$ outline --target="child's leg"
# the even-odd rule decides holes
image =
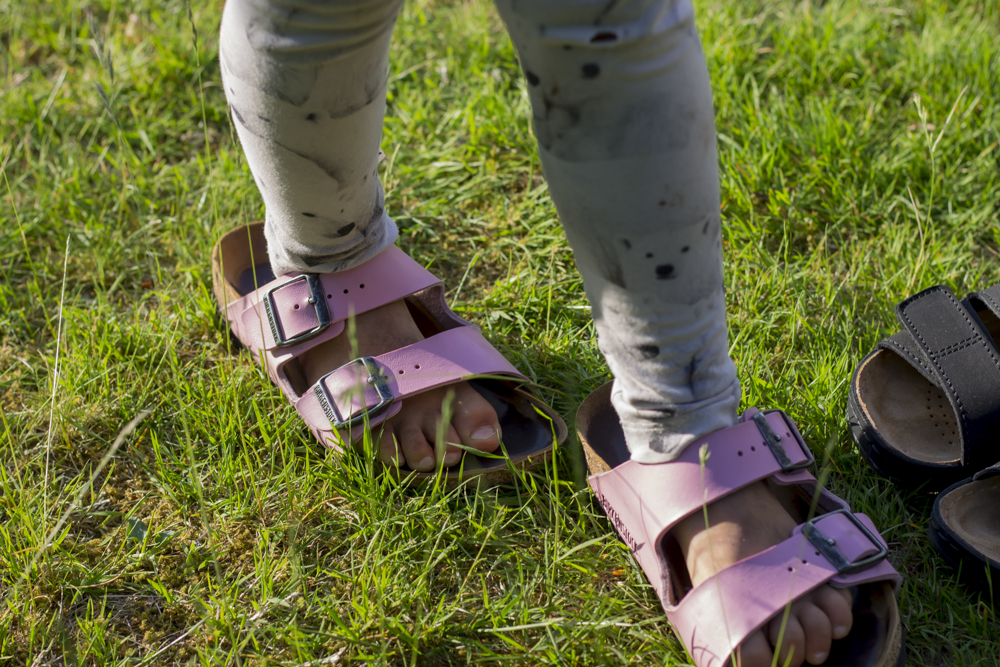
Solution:
[[[696,436],[735,424],[741,389],[728,353],[722,273],[719,185],[711,89],[689,2],[516,2],[498,0],[527,77],[544,172],[587,288],[601,348],[615,377],[614,401],[635,459],[644,462],[671,460]]]
[[[734,424],[741,390],[728,352],[722,272],[719,190],[714,117],[709,79],[689,0],[496,0],[518,51],[529,86],[535,131],[546,179],[585,281],[599,335],[600,346],[616,379],[613,397],[633,459],[647,464],[672,460],[697,437]],[[711,529],[707,530],[700,515],[681,523],[676,531],[695,586],[721,568],[788,538],[796,523],[761,482],[710,506]],[[833,636],[844,636],[850,624],[849,597],[825,585],[794,604],[782,651],[795,646],[793,664],[823,662]],[[743,666],[769,664],[780,623],[754,635],[743,646]],[[715,557],[708,551],[710,533]]]
[[[395,242],[398,229],[385,212],[383,193],[376,171],[384,116],[390,38],[402,0],[341,0],[324,4],[286,3],[279,0],[231,0],[225,5],[220,38],[220,60],[225,90],[240,140],[266,206],[266,232],[271,262],[277,276],[292,271],[331,272],[361,264]]]
[[[266,204],[266,232],[270,261],[276,275],[297,271],[322,273],[342,270],[365,262],[394,242],[398,231],[384,209],[383,192],[376,172],[385,105],[389,42],[401,0],[331,0],[311,3],[276,0],[228,0],[224,11],[220,42],[220,58],[226,95],[251,169]],[[454,413],[445,441],[493,452],[499,445],[499,423],[491,405],[467,383],[461,383],[406,399],[399,413],[383,426],[380,454],[386,464],[404,458],[411,469],[431,471],[435,464],[433,447],[443,399],[449,390],[455,390]],[[360,355],[373,356],[414,343],[423,338],[402,300],[359,315],[355,320]],[[343,334],[307,352],[301,360],[308,385],[352,359],[349,337]],[[443,464],[454,465],[461,457],[461,449],[449,445]]]

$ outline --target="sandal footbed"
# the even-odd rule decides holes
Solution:
[[[963,449],[958,420],[948,398],[940,388],[928,380],[905,359],[889,349],[877,349],[867,355],[857,367],[851,381],[847,413],[851,433],[863,456],[876,471],[903,487],[935,491],[943,489],[983,467],[980,462],[962,461]],[[1000,321],[989,310],[977,309],[975,313],[995,342],[1000,334]]]
[[[568,428],[558,414],[530,392],[509,382],[492,379],[480,379],[468,381],[496,410],[503,435],[502,449],[507,453],[503,458],[465,456],[461,463],[446,470],[443,475],[450,485],[473,478],[478,485],[492,485],[510,482],[513,470],[529,468],[549,460],[554,443],[563,443],[568,434]],[[226,305],[276,279],[267,261],[266,244],[263,223],[254,223],[231,230],[220,239],[213,250],[213,290],[222,313]],[[433,321],[433,315],[416,300],[408,299],[407,304],[423,330]],[[421,481],[438,477],[436,472],[414,472],[404,465],[393,473],[410,481]]]
[[[890,410],[879,410],[886,401],[872,401],[873,396],[892,392],[876,392],[869,370],[888,366],[895,368],[906,362],[894,354],[879,349],[870,353],[856,368],[849,388],[846,415],[849,431],[863,457],[875,471],[902,487],[932,491],[939,490],[969,475],[969,471],[962,467],[960,460],[937,464],[915,458],[903,452],[916,453],[915,448],[907,447],[899,418],[890,421],[897,427],[887,434],[879,427],[881,415]],[[923,443],[928,441],[927,433],[936,433],[940,436],[942,424],[951,425],[955,417],[946,412],[948,406],[939,390],[906,364],[912,374],[901,376],[907,378],[904,386],[923,400],[915,403],[922,407],[922,414],[913,408],[914,421],[922,426],[912,430],[924,434]],[[918,420],[937,420],[924,423]],[[950,436],[951,428],[945,431]]]
[[[997,511],[1000,506],[1000,475],[978,480],[967,479],[950,487],[937,496],[932,513],[930,535],[932,544],[947,562],[959,571],[966,582],[976,588],[985,590],[992,586],[995,593],[1000,593],[1000,515]]]
[[[847,637],[833,642],[830,655],[823,666],[830,667],[901,667],[905,662],[904,632],[891,582],[879,582],[859,587],[855,592],[853,609],[854,623],[851,632]],[[630,455],[618,417],[611,403],[612,382],[597,389],[586,399],[577,412],[576,425],[591,475],[607,472],[628,460]],[[688,579],[686,571],[670,578],[682,581]],[[677,558],[670,558],[672,570],[678,567]],[[672,550],[665,545],[663,552],[669,554]]]
[[[861,408],[887,444],[909,459],[932,465],[959,465],[962,457],[962,444],[958,425],[952,408],[944,393],[913,368],[907,361],[892,351],[883,349],[864,359],[858,374],[858,391]]]

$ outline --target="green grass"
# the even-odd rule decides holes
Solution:
[[[226,113],[216,54],[220,1],[0,0],[0,663],[25,665],[212,664],[688,664],[653,594],[585,488],[578,444],[559,449],[555,465],[488,493],[404,490],[373,472],[363,455],[339,456],[318,446],[250,358],[232,351],[210,293],[209,248],[225,229],[262,216],[262,207]],[[895,327],[891,305],[917,289],[944,281],[959,293],[1000,280],[1000,5],[981,2],[831,0],[826,4],[700,0],[698,19],[715,88],[721,162],[730,337],[748,405],[782,406],[796,419],[815,451],[830,451],[832,489],[879,524],[905,581],[900,600],[913,665],[996,665],[999,652],[995,603],[958,586],[927,542],[929,496],[902,492],[870,472],[849,441],[843,416],[849,375],[866,350]],[[550,389],[545,395],[569,420],[586,394],[606,379],[580,281],[540,173],[519,66],[500,22],[487,2],[412,1],[396,29],[382,175],[404,249],[447,279],[455,305],[525,372]],[[124,426],[146,410],[148,415],[112,449]]]

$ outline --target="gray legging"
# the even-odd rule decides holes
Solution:
[[[517,50],[527,79],[544,174],[584,280],[599,335],[599,344],[615,378],[614,399],[634,460],[653,463],[672,459],[697,436],[734,424],[741,391],[727,348],[722,272],[719,187],[711,90],[690,0],[496,0]],[[390,38],[403,0],[228,0],[222,22],[220,53],[225,90],[248,162],[266,204],[266,231],[271,262],[277,274],[295,271],[330,272],[360,264],[395,242],[399,231],[387,213],[377,168],[385,104]]]

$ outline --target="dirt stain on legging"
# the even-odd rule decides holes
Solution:
[[[687,101],[671,94],[653,93],[638,100],[624,100],[595,92],[594,96],[557,102],[550,94],[532,95],[533,125],[540,146],[558,158],[573,162],[581,162],[638,157],[683,150],[690,144],[697,110]],[[592,63],[584,66],[584,78],[597,77],[600,67]],[[673,203],[671,198],[663,197],[667,207]],[[546,82],[546,88],[560,82]]]
[[[591,244],[588,249],[592,253],[598,264],[603,278],[623,289],[627,288],[622,267],[615,251],[612,245],[603,241],[603,239],[595,238],[595,243]],[[626,244],[630,242],[623,239]]]
[[[547,150],[551,150],[557,139],[562,139],[564,132],[575,127],[580,123],[581,115],[579,106],[575,105],[556,102],[547,95],[543,94],[542,99],[543,114],[533,116],[535,134],[540,146]]]
[[[684,369],[687,377],[687,383],[690,389],[692,396],[698,396],[697,392],[695,388],[695,380],[694,378],[697,367],[697,356],[694,356]]]

